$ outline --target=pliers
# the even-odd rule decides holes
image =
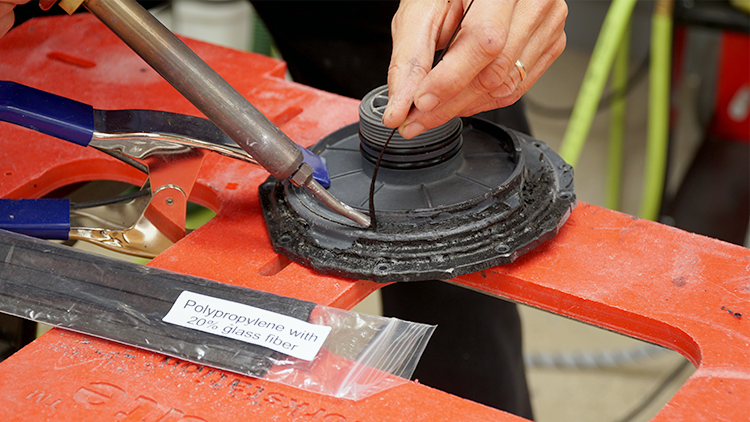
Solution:
[[[0,228],[47,239],[72,239],[89,241],[109,249],[136,256],[153,258],[184,236],[187,201],[205,157],[212,152],[257,165],[254,158],[235,143],[210,120],[169,112],[146,110],[98,110],[89,105],[9,81],[0,81],[0,120],[26,127],[84,147],[95,148],[147,174],[148,178],[141,190],[118,199],[118,203],[88,206],[72,206],[69,199],[0,199]],[[330,184],[326,164],[319,157],[300,147],[306,163],[313,169],[312,177],[325,188]]]
[[[5,111],[16,120],[8,120],[81,145],[94,147],[149,173],[150,199],[139,219],[123,224],[96,242],[105,245],[122,244],[128,232],[127,243],[136,244],[135,237],[147,252],[129,252],[151,256],[163,248],[152,245],[176,241],[184,235],[185,205],[204,157],[210,151],[257,163],[278,179],[288,179],[293,185],[306,188],[325,205],[363,227],[370,227],[370,217],[337,199],[319,182],[320,164],[310,163],[312,157],[290,139],[173,34],[134,0],[72,0],[59,3],[69,14],[82,5],[106,25],[211,121],[170,114],[148,114],[156,112],[114,112],[95,110],[87,105],[38,92],[28,94],[30,98],[39,98],[41,105],[32,101],[27,104],[24,89],[8,83],[2,88],[10,92],[0,98],[13,98],[17,103],[30,106],[28,115]],[[151,234],[153,230],[139,230],[144,225],[157,227],[161,235]],[[89,241],[99,237],[86,230],[81,236]],[[186,133],[180,129],[184,126],[198,128]],[[163,127],[172,117],[177,123]],[[45,7],[50,6],[54,1],[44,1]],[[156,125],[141,126],[141,121]],[[51,111],[56,104],[61,108]]]

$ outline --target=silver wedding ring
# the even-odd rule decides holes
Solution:
[[[527,73],[526,69],[523,63],[519,60],[515,61],[515,65],[519,72],[521,77],[521,81],[524,81],[526,77]]]

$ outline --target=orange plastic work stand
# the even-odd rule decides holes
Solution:
[[[586,204],[579,204],[558,236],[512,264],[456,278],[450,282],[520,302],[675,349],[699,368],[654,419],[659,421],[742,420],[750,419],[750,250]],[[56,328],[0,364],[1,421],[111,421],[183,422],[253,420],[298,421],[509,421],[521,418],[412,382],[356,402],[331,398],[264,381],[183,362],[157,354]],[[152,261],[149,265],[347,309],[381,286],[376,283],[323,276],[280,257],[272,251],[260,210],[256,187],[268,176],[261,169],[223,157],[211,155],[205,162],[190,200],[218,211],[216,217]],[[0,40],[0,79],[12,80],[90,104],[99,109],[156,109],[198,115],[197,111],[110,32],[90,16],[78,16],[32,20]],[[284,64],[269,58],[186,40],[191,47],[296,142],[308,146],[341,126],[356,121],[358,102],[284,81]],[[14,126],[0,123],[0,198],[37,198],[59,187],[84,180],[108,179],[140,184],[143,176],[96,151],[82,148]]]

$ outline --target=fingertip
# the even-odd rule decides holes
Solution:
[[[427,92],[418,97],[415,101],[415,105],[420,111],[425,112],[429,112],[435,109],[441,102],[439,98],[435,94]]]
[[[392,128],[397,128],[406,120],[409,108],[401,101],[399,96],[391,94],[389,97],[386,107],[383,113],[382,123],[387,127]]]
[[[382,122],[385,127],[394,128],[398,127],[401,122],[397,121],[394,116],[394,106],[392,106],[390,100],[383,114]]]
[[[417,122],[412,122],[407,124],[403,127],[399,129],[399,132],[403,138],[408,139],[414,138],[425,131],[425,127],[421,123]]]

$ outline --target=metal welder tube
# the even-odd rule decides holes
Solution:
[[[311,179],[305,185],[315,196],[333,210],[338,213],[347,217],[361,226],[366,228],[370,226],[371,222],[371,218],[363,214],[358,212],[349,206],[339,201],[329,192],[313,179]]]
[[[98,18],[184,96],[230,137],[249,153],[276,178],[287,178],[296,172],[303,160],[302,152],[288,137],[170,31],[134,0],[86,0],[83,6]]]
[[[167,81],[276,178],[286,179],[294,175],[303,165],[303,156],[300,148],[216,72],[146,10],[134,0],[87,0],[82,4],[140,56]],[[367,217],[329,195],[324,202],[338,212],[362,225],[370,221]]]

